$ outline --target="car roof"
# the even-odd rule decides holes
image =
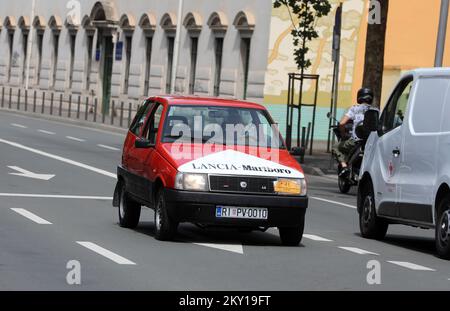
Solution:
[[[266,108],[262,105],[250,102],[238,100],[230,99],[226,99],[214,97],[186,96],[170,95],[162,95],[160,96],[150,97],[149,99],[164,101],[169,105],[181,105],[218,106],[232,107],[247,108],[251,108],[255,109],[266,110]]]

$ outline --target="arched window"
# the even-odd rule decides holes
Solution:
[[[165,13],[161,19],[160,25],[164,30],[166,34],[167,46],[167,61],[166,88],[165,92],[168,94],[171,93],[172,87],[172,76],[177,73],[173,73],[173,68],[174,48],[176,29],[176,18],[175,14],[171,13]]]
[[[190,95],[195,93],[196,69],[197,65],[198,45],[198,41],[199,35],[202,29],[202,18],[197,12],[191,12],[186,15],[183,24],[189,34],[190,40],[190,67],[189,82],[189,86],[188,91]]]
[[[123,93],[128,95],[129,81],[130,70],[132,47],[133,33],[135,29],[136,24],[134,16],[130,14],[123,14],[119,22],[119,26],[122,30],[124,34],[124,38],[125,44],[124,48],[125,50],[125,67],[124,82]]]
[[[241,59],[240,80],[240,84],[238,88],[239,94],[244,100],[247,99],[248,82],[250,63],[251,42],[251,38],[254,30],[255,24],[254,16],[250,13],[245,11],[240,11],[236,16],[234,20],[233,24],[240,34],[241,40],[240,45]]]
[[[4,22],[4,26],[7,30],[8,42],[8,48],[9,52],[8,59],[9,57],[7,76],[7,82],[9,83],[11,79],[11,71],[13,63],[13,52],[14,38],[15,30],[17,26],[15,17],[13,16],[7,16]]]
[[[215,42],[214,46],[215,54],[215,60],[214,81],[213,96],[220,96],[220,89],[222,68],[223,48],[224,41],[224,37],[228,27],[228,21],[225,14],[222,12],[213,12],[209,18],[207,23],[209,27],[215,36]]]
[[[58,16],[53,15],[49,20],[48,25],[52,32],[53,56],[52,54],[52,74],[51,87],[53,88],[55,87],[57,72],[58,59],[59,51],[59,43],[60,33],[62,29],[62,21],[60,17]]]
[[[150,80],[150,76],[152,53],[153,35],[156,28],[156,19],[154,15],[150,13],[144,13],[141,17],[139,21],[139,25],[141,28],[145,36],[145,70],[144,85],[143,96],[149,96]]]
[[[37,85],[39,85],[41,76],[42,61],[43,45],[43,39],[45,31],[46,25],[46,23],[44,17],[40,16],[35,16],[35,17],[32,24],[34,29],[36,30],[36,49],[37,53],[36,74],[36,78],[35,80]]]

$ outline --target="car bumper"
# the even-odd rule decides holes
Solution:
[[[165,189],[165,199],[169,214],[175,221],[197,223],[205,225],[219,225],[241,227],[290,227],[299,226],[303,224],[308,202],[308,197],[278,196],[238,194],[183,191],[169,189]],[[246,219],[216,218],[216,206],[256,207],[268,209],[268,220]]]

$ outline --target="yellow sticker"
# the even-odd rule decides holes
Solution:
[[[296,194],[300,194],[301,192],[301,187],[299,183],[295,181],[291,180],[279,179],[281,180],[276,181],[274,186],[274,190],[279,193]]]

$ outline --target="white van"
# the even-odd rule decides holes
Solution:
[[[404,224],[427,229],[435,229],[436,247],[439,256],[450,259],[450,89],[450,68],[433,69],[418,69],[405,74],[394,89],[380,117],[378,111],[372,110],[366,114],[364,125],[371,133],[366,145],[358,190],[358,209],[361,233],[364,238],[381,239],[385,237],[389,224]]]

